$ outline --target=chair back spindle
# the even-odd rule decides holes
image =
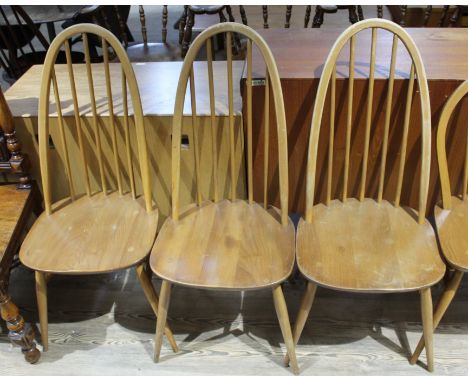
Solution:
[[[393,34],[393,42],[389,72],[386,104],[378,181],[378,192],[377,201],[381,202],[383,198],[385,173],[387,161],[389,134],[392,112],[392,103],[398,44],[399,40],[404,44],[411,60],[404,112],[401,141],[399,145],[399,158],[395,196],[393,200],[395,206],[399,206],[405,170],[408,133],[411,122],[413,98],[416,81],[418,86],[421,109],[421,164],[419,184],[419,195],[418,218],[420,223],[424,222],[429,179],[431,122],[429,98],[426,75],[420,54],[408,33],[396,24],[382,19],[368,19],[355,24],[342,33],[333,46],[325,63],[320,82],[313,111],[308,155],[306,217],[309,223],[312,219],[312,209],[315,197],[316,167],[318,143],[325,101],[328,91],[330,98],[330,129],[329,134],[326,203],[329,204],[332,198],[332,189],[334,142],[336,95],[336,67],[338,58],[344,46],[349,44],[349,63],[346,117],[346,125],[342,193],[342,201],[345,202],[349,196],[348,182],[350,170],[350,157],[352,148],[353,124],[353,97],[355,78],[355,49],[357,33],[370,28],[371,39],[368,82],[367,87],[367,101],[364,120],[364,135],[358,192],[358,198],[361,202],[365,199],[368,186],[367,178],[368,174],[369,153],[373,120],[373,105],[376,64],[376,49],[379,30],[385,30]]]
[[[228,114],[229,126],[229,148],[231,184],[229,198],[233,202],[237,200],[236,187],[235,124],[233,84],[232,53],[232,40],[235,34],[243,35],[247,40],[246,65],[247,69],[246,94],[247,103],[244,123],[247,131],[245,146],[247,155],[248,203],[253,204],[253,175],[252,165],[253,161],[252,142],[252,108],[253,88],[252,56],[254,47],[260,51],[266,64],[265,118],[269,118],[269,96],[270,90],[273,97],[277,126],[279,163],[279,173],[281,212],[281,224],[288,225],[287,152],[287,144],[285,114],[283,100],[278,71],[272,54],[265,42],[254,30],[242,24],[228,22],[213,26],[204,31],[195,39],[187,53],[182,69],[178,85],[174,112],[172,138],[172,217],[175,222],[179,219],[180,208],[179,203],[181,130],[182,130],[184,101],[188,83],[190,80],[192,112],[192,122],[196,117],[195,86],[193,72],[193,63],[202,47],[205,46],[208,54],[207,65],[210,99],[211,129],[213,161],[213,175],[216,180],[218,171],[217,164],[215,117],[215,107],[216,103],[214,88],[211,37],[221,33],[226,33],[227,61]],[[199,181],[200,161],[195,158],[197,184]],[[197,185],[197,204],[201,205],[203,198]],[[215,185],[214,196],[215,203],[220,198],[219,191]],[[267,195],[264,204],[267,209]],[[268,143],[268,132],[265,138]],[[199,150],[195,147],[196,156]],[[198,128],[194,122],[194,130]],[[265,176],[269,175],[266,169]],[[194,132],[194,138],[198,135]],[[268,163],[264,163],[267,169]]]
[[[104,28],[91,24],[79,24],[68,28],[58,35],[52,43],[45,59],[39,103],[39,153],[46,214],[53,214],[51,189],[50,184],[54,175],[49,170],[50,165],[48,140],[51,121],[56,120],[70,199],[75,200],[79,195],[75,180],[79,178],[84,179],[86,194],[89,198],[96,194],[92,181],[96,178],[97,192],[107,193],[115,191],[122,195],[130,191],[133,198],[137,197],[133,164],[130,126],[134,127],[138,162],[146,211],[151,211],[153,207],[150,183],[148,158],[141,101],[134,72],[123,47],[115,35]],[[71,60],[70,39],[81,35],[84,48],[87,84],[77,84],[75,78],[75,69]],[[56,58],[63,46],[65,50],[70,100],[61,98],[59,87],[65,86],[63,70],[59,82],[57,75]],[[100,38],[103,55],[103,63],[92,65],[89,45],[91,36]],[[73,138],[76,134],[80,160],[72,164],[70,153]],[[117,74],[121,76],[121,99],[115,104],[117,84],[112,84],[118,66]],[[51,86],[54,93],[56,115],[52,115],[50,111]],[[89,132],[84,117],[88,109],[91,114]],[[95,177],[92,169],[96,157],[99,176]],[[110,63],[110,49],[120,63]],[[106,154],[105,147],[110,146],[111,155]],[[124,147],[120,160],[119,146]],[[128,94],[130,94],[131,110],[128,104]],[[73,122],[68,118],[71,114],[72,107]],[[94,152],[95,158],[90,151],[90,145]],[[117,114],[116,105],[120,108]]]

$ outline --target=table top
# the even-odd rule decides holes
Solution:
[[[132,63],[136,77],[142,102],[144,115],[173,116],[177,86],[182,65],[181,61],[173,62]],[[5,96],[14,117],[37,117],[39,93],[42,71],[42,65],[36,65],[31,68],[5,92]],[[226,61],[213,61],[213,67],[216,105],[215,110],[217,116],[228,115],[227,68]],[[197,111],[197,115],[210,115],[207,63],[203,61],[196,61],[194,65]],[[92,115],[85,64],[74,64],[75,81],[81,115],[90,116]],[[73,115],[72,99],[67,69],[66,65],[55,65],[56,72],[62,106],[63,115]],[[92,64],[96,101],[99,115],[107,115],[107,99],[104,70],[103,64]],[[122,105],[121,78],[121,67],[119,63],[111,64],[110,69],[115,115],[123,115]],[[244,66],[244,61],[233,61],[234,113],[240,115],[242,108],[242,101],[240,91],[240,81]],[[190,92],[188,85],[185,99],[184,114],[191,115]],[[52,116],[55,112],[54,98],[52,90],[50,112]],[[129,96],[129,112],[132,112]]]
[[[310,29],[273,29],[258,29],[259,34],[263,37],[271,49],[276,60],[281,79],[309,79],[320,78],[324,64],[332,46],[344,28]],[[405,28],[414,40],[421,54],[426,70],[428,80],[464,80],[468,78],[468,29],[462,28]],[[387,78],[390,63],[392,40],[392,34],[383,30],[379,30],[376,57],[376,78]],[[370,58],[370,29],[357,34],[356,40],[356,78],[367,78]],[[409,78],[410,60],[403,43],[399,41],[396,78]],[[337,78],[348,76],[349,43],[344,48],[338,60],[337,69]],[[255,50],[253,56],[253,75],[259,78],[264,77],[264,64],[259,52]]]
[[[32,20],[35,23],[42,23],[55,22],[69,19],[71,18],[82,9],[86,7],[83,5],[23,5],[22,7]],[[13,25],[18,23],[18,22],[12,12],[10,6],[2,6],[3,9],[8,18],[8,21]],[[3,24],[3,19],[1,20],[2,24]]]

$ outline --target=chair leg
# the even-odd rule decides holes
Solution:
[[[349,11],[349,20],[351,24],[355,24],[359,20],[356,11],[356,6],[349,6],[348,13]]]
[[[162,343],[162,338],[165,327],[170,298],[171,285],[169,281],[163,280],[161,289],[160,298],[158,306],[158,314],[156,328],[155,340],[154,357],[154,362],[159,362],[160,354]]]
[[[312,28],[320,28],[323,22],[323,17],[324,17],[323,13],[324,13],[320,6],[318,4],[315,9],[315,14],[312,23]]]
[[[188,50],[191,43],[192,37],[192,30],[194,23],[195,14],[189,9],[188,8],[187,18],[187,22],[186,27],[184,32],[184,36],[182,46],[182,58],[184,58],[187,53]]]
[[[282,290],[280,285],[276,285],[278,286],[273,287],[273,295],[274,303],[280,326],[281,330],[289,356],[291,361],[291,365],[293,373],[297,375],[299,374],[299,369],[296,357],[295,348],[286,304]]]
[[[42,343],[44,352],[48,351],[48,318],[47,295],[47,287],[46,274],[42,272],[37,271],[35,272],[36,286],[36,291],[37,303],[38,309]]]
[[[186,24],[187,19],[188,5],[184,5],[184,10],[182,15],[179,21],[179,45],[181,45],[182,46],[184,35]]]
[[[458,289],[464,274],[463,272],[457,270],[449,281],[446,287],[441,296],[434,313],[434,321],[433,323],[435,331],[445,313],[454,297]],[[420,340],[410,360],[410,364],[415,364],[425,346],[425,340],[423,335]]]
[[[421,310],[422,314],[423,334],[426,347],[427,368],[429,372],[432,372],[434,367],[433,360],[433,333],[434,329],[433,322],[433,308],[431,292],[431,288],[427,288],[420,291],[421,297]]]
[[[301,335],[306,322],[314,300],[317,288],[316,284],[309,281],[307,284],[306,290],[302,299],[297,318],[294,326],[293,335],[294,343],[296,346]],[[285,357],[285,364],[289,365],[290,360],[289,357],[289,353]]]
[[[141,264],[136,267],[136,271],[137,275],[146,297],[150,304],[157,319],[158,316],[158,305],[159,303],[157,294],[154,288],[150,278],[147,273],[144,264]],[[167,322],[164,330],[164,334],[165,334],[174,352],[178,352],[178,347],[171,330]]]

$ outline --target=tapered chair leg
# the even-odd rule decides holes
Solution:
[[[433,308],[431,292],[430,288],[427,288],[420,291],[421,297],[421,310],[422,314],[423,334],[426,347],[427,368],[429,372],[432,372],[434,368],[433,353],[433,333],[434,329],[433,322]]]
[[[449,281],[443,293],[442,294],[435,310],[433,322],[434,327],[434,331],[435,331],[454,297],[458,289],[464,274],[463,272],[457,270]],[[420,340],[410,360],[410,364],[415,364],[425,346],[424,334]]]
[[[298,342],[301,335],[306,322],[314,300],[317,288],[316,284],[309,281],[307,284],[306,290],[301,302],[299,310],[294,327],[293,336],[294,343],[296,346]],[[290,359],[288,353],[285,357],[285,365],[289,365]]]
[[[158,316],[158,303],[159,305],[158,297],[150,278],[147,273],[144,264],[141,264],[136,267],[136,272],[139,280],[147,299],[149,302],[157,319]],[[174,352],[178,352],[178,347],[171,330],[167,322],[164,330],[164,334],[165,334]]]
[[[155,339],[154,358],[154,362],[159,362],[160,354],[162,343],[162,339],[165,328],[166,321],[170,298],[171,285],[169,281],[163,280],[160,294],[160,298],[158,306],[158,315],[157,319]]]
[[[287,307],[282,290],[280,285],[273,287],[273,295],[274,303],[280,326],[281,330],[290,359],[291,366],[294,374],[299,374],[299,369],[296,357],[295,348],[288,314]]]
[[[36,288],[36,293],[39,318],[41,334],[41,338],[44,352],[48,351],[48,318],[47,295],[47,285],[46,274],[42,272],[37,271],[35,272]]]

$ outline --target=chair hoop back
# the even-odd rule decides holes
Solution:
[[[460,85],[452,94],[445,104],[439,119],[439,122],[437,132],[437,154],[441,187],[443,209],[451,209],[451,197],[452,195],[448,167],[446,148],[446,134],[448,123],[452,115],[454,110],[459,103],[468,93],[468,80]],[[465,146],[465,160],[463,170],[462,190],[461,194],[463,199],[466,197],[468,184],[468,150]]]
[[[263,57],[267,68],[265,91],[267,101],[269,97],[269,86],[271,85],[276,116],[278,141],[281,224],[288,225],[288,184],[287,139],[286,123],[282,90],[277,66],[271,51],[262,37],[251,28],[242,24],[230,22],[225,22],[213,26],[207,29],[198,36],[191,45],[185,57],[178,84],[174,111],[172,135],[172,217],[176,222],[179,217],[180,154],[182,121],[185,96],[189,79],[190,85],[192,112],[192,118],[196,118],[196,108],[194,87],[193,64],[199,51],[206,43],[210,84],[210,99],[212,122],[214,118],[214,95],[212,75],[211,37],[221,33],[226,33],[228,90],[229,96],[230,153],[231,187],[230,200],[236,200],[234,162],[234,125],[232,71],[232,51],[233,35],[238,34],[247,37],[247,79],[246,83],[247,91],[247,115],[242,116],[247,127],[247,145],[248,197],[249,203],[253,203],[252,172],[252,67],[252,47],[254,43]],[[197,175],[197,184],[198,204],[202,202],[199,186],[199,160],[197,156],[198,150],[195,143],[195,171]],[[213,173],[216,180],[216,165],[214,164]],[[217,201],[217,192],[215,188],[215,201]],[[267,108],[264,113],[267,115]]]
[[[401,152],[395,201],[395,206],[399,205],[400,195],[403,180],[408,130],[410,121],[414,79],[418,82],[421,107],[422,130],[420,187],[419,194],[418,219],[420,223],[424,223],[429,180],[431,137],[431,117],[429,95],[426,75],[421,56],[413,40],[405,30],[391,21],[376,18],[364,20],[356,23],[347,28],[338,38],[331,49],[323,68],[313,110],[308,155],[306,193],[306,221],[311,222],[315,191],[317,156],[318,145],[324,107],[329,84],[331,84],[331,104],[332,108],[330,126],[330,147],[328,160],[327,203],[330,203],[333,154],[332,147],[333,137],[335,96],[336,66],[337,60],[342,49],[349,40],[350,44],[347,118],[346,123],[346,145],[343,187],[343,202],[347,197],[347,191],[349,167],[349,157],[351,137],[354,72],[355,38],[356,34],[366,29],[372,29],[372,40],[367,100],[366,125],[360,184],[359,200],[363,200],[365,196],[370,133],[371,129],[377,30],[382,29],[393,33],[392,59],[391,59],[383,144],[379,182],[379,191],[378,202],[382,200],[388,140],[388,132],[390,123],[393,86],[397,47],[398,41],[402,41],[406,48],[412,61],[410,73],[401,147]]]
[[[126,174],[120,163],[118,152],[113,99],[110,77],[109,52],[108,47],[112,48],[121,65],[122,75],[122,104],[124,116],[123,120],[127,161],[128,183],[131,189],[132,196],[136,198],[135,184],[130,143],[128,122],[129,116],[127,98],[127,85],[130,95],[132,104],[138,150],[138,157],[144,198],[147,211],[152,211],[152,201],[147,149],[141,100],[134,72],[124,48],[114,34],[102,27],[92,24],[83,23],[72,26],[61,32],[52,42],[46,56],[42,76],[38,112],[40,165],[46,213],[52,214],[51,177],[49,169],[50,162],[48,144],[50,115],[49,117],[51,83],[54,90],[61,144],[64,152],[65,172],[67,177],[70,196],[72,201],[76,198],[75,189],[64,129],[64,121],[55,70],[55,65],[61,46],[65,47],[66,59],[73,102],[73,109],[80,154],[80,162],[87,195],[91,196],[91,190],[88,169],[89,164],[84,143],[84,135],[79,106],[71,55],[70,40],[77,35],[81,35],[85,53],[86,69],[92,114],[92,119],[99,170],[101,191],[107,193],[108,187],[105,172],[105,164],[101,144],[101,135],[98,118],[88,38],[88,34],[100,37],[101,46],[103,54],[105,84],[109,117],[106,126],[110,126],[109,134],[112,139],[113,167],[120,195],[124,193],[122,177]]]

